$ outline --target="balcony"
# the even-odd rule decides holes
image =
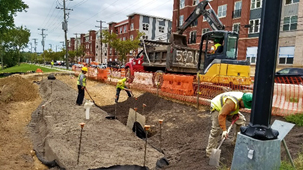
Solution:
[[[241,9],[239,9],[234,11],[233,12],[232,16],[233,18],[237,18],[241,17]]]

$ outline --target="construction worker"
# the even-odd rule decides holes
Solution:
[[[77,82],[78,91],[78,95],[76,103],[79,106],[81,106],[83,102],[84,96],[84,91],[86,87],[86,78],[85,74],[86,74],[88,70],[87,67],[82,67],[82,72],[79,74]]]
[[[52,59],[51,64],[51,68],[53,68],[54,63]]]
[[[217,38],[215,38],[214,40],[214,44],[215,45],[211,46],[211,48],[209,52],[211,54],[215,54],[216,52],[219,53],[223,51],[218,51],[218,49],[221,45],[222,47],[221,40]]]
[[[119,80],[116,86],[116,95],[115,102],[117,103],[119,99],[119,95],[121,90],[125,90],[128,96],[129,97],[133,96],[131,94],[131,90],[126,87],[125,84],[125,83],[128,79],[129,78],[124,78],[120,80]]]
[[[234,92],[226,92],[216,96],[216,97],[211,100],[211,110],[210,108],[211,115],[212,125],[206,150],[206,156],[208,157],[211,155],[212,149],[216,149],[216,148],[218,144],[218,139],[223,129],[222,138],[228,138],[228,134],[226,126],[226,119],[232,122],[232,120],[238,116],[240,118],[235,122],[236,128],[236,129],[233,140],[233,144],[235,144],[236,140],[237,134],[240,130],[240,127],[244,125],[246,120],[244,116],[238,110],[242,108],[246,108],[250,109],[251,108],[252,98],[252,93]]]

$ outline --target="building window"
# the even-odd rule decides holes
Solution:
[[[263,7],[262,6],[262,0],[251,0],[251,9],[255,9]]]
[[[179,18],[179,26],[183,25],[184,17],[182,14]]]
[[[159,32],[164,33],[164,26],[159,26]]]
[[[128,26],[124,26],[124,33],[126,33],[127,27]]]
[[[233,26],[232,31],[239,33],[240,29],[240,23],[234,23]]]
[[[150,24],[144,23],[143,24],[143,30],[148,31],[149,25]]]
[[[257,20],[250,20],[249,24],[250,23],[249,33],[251,34],[254,33],[259,33],[260,27],[260,19],[255,19]]]
[[[283,31],[285,31],[296,30],[297,28],[297,23],[298,17],[296,16],[290,16],[288,17],[284,17]]]
[[[280,47],[279,50],[279,64],[293,64],[294,55],[295,51],[295,47],[291,46],[289,47]]]
[[[258,47],[247,47],[246,55],[246,59],[252,64],[256,64],[257,56]]]
[[[209,32],[209,28],[206,28],[202,29],[202,35],[208,32]]]
[[[149,37],[144,35],[143,34],[142,39],[147,40],[148,38]]]
[[[203,16],[203,22],[208,20]]]
[[[189,26],[193,27],[198,25],[198,23],[197,19]]]
[[[112,48],[110,48],[109,55],[112,55]]]
[[[123,41],[127,40],[126,39],[126,37],[123,37]]]
[[[95,56],[98,56],[97,52]]]
[[[180,0],[179,4],[180,2],[180,9],[183,9],[185,6],[185,0]]]
[[[130,35],[130,40],[133,40],[133,35]]]
[[[196,35],[197,37],[196,31],[191,31],[190,34],[189,40],[189,44],[197,43],[196,42]]]
[[[193,0],[193,6],[197,5],[199,2],[199,0]]]
[[[241,17],[242,2],[243,1],[239,1],[235,2],[235,4],[233,14],[233,18],[237,18]]]
[[[120,35],[122,32],[122,27],[120,27]]]
[[[134,23],[131,23],[131,28],[129,29],[134,30]]]
[[[286,0],[286,4],[285,2],[286,5],[290,4],[297,3],[300,1],[298,0]]]
[[[222,5],[218,7],[218,17],[226,17],[226,15],[227,5],[225,4],[226,5]]]

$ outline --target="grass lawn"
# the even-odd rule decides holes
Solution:
[[[0,73],[8,73],[17,72],[21,72],[36,71],[38,67],[39,68],[44,72],[58,72],[58,70],[51,69],[47,68],[34,65],[24,63],[20,64],[20,66],[17,65],[3,70],[0,70]]]

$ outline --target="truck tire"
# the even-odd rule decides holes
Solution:
[[[156,87],[157,87],[158,84],[158,88],[162,88],[161,87],[163,83],[163,76],[164,72],[161,70],[157,70],[153,75],[152,82],[153,80],[153,86]]]

